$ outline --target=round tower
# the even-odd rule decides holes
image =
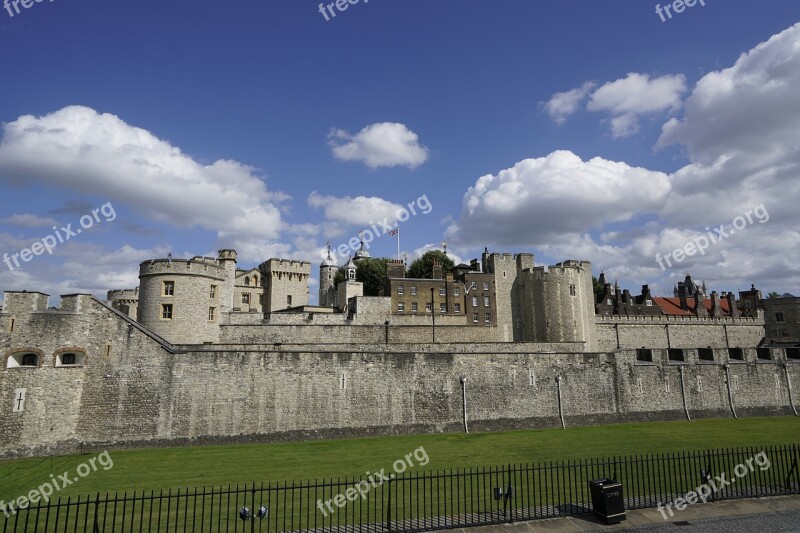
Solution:
[[[140,278],[138,316],[140,323],[154,333],[175,344],[199,344],[219,341],[219,324],[221,309],[222,290],[228,278],[225,267],[216,258],[196,257],[190,260],[156,259],[140,263]]]
[[[330,242],[327,242],[327,257],[320,263],[320,269],[319,306],[332,307],[334,304],[333,292],[334,280],[338,267],[332,256]]]

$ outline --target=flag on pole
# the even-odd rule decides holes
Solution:
[[[396,228],[388,233],[389,236],[394,236],[398,234],[399,232],[399,228]]]

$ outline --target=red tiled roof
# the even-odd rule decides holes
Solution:
[[[694,307],[695,303],[694,298],[687,298],[687,304],[688,310],[681,309],[680,304],[680,298],[674,297],[670,298],[660,297],[654,297],[653,299],[662,310],[665,315],[686,316],[696,316]],[[730,314],[728,302],[726,298],[720,298],[720,306],[725,316]],[[712,301],[710,298],[706,298],[703,303],[710,315]]]

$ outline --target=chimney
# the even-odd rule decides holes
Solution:
[[[435,280],[442,279],[443,277],[443,269],[441,265],[439,264],[438,260],[434,260],[432,270],[432,279],[437,279]]]
[[[694,295],[695,315],[699,317],[708,317],[708,311],[705,306],[705,298],[701,290],[697,289]]]
[[[739,317],[741,314],[738,308],[736,300],[733,292],[727,292],[727,299],[730,312],[730,316],[735,317]]]
[[[716,291],[711,291],[711,317],[718,317],[722,316],[722,310],[720,306],[720,300],[718,295]]]

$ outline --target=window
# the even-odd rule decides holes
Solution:
[[[648,300],[645,301],[646,305],[646,306],[651,307],[653,305],[653,301],[648,299]]]
[[[653,362],[652,350],[648,349],[642,348],[640,349],[636,349],[636,360],[642,362]]]
[[[353,269],[352,269],[348,271],[348,278],[351,280],[355,280],[356,278],[356,271]]]
[[[250,302],[250,293],[243,293],[242,296],[242,303],[245,304],[249,304]]]
[[[439,288],[439,295],[442,296],[446,296],[446,288],[443,286]]]
[[[489,283],[488,281],[484,281],[483,284],[483,290],[485,291],[489,291]]]
[[[55,367],[80,367],[84,366],[85,362],[85,354],[78,352],[70,352],[66,353],[58,354],[55,359]]]
[[[404,286],[402,285],[398,285],[397,288],[397,294],[399,295],[403,295],[404,293]]]
[[[171,304],[162,304],[162,319],[169,320],[173,319],[173,305]]]
[[[210,290],[210,298],[214,299],[216,296],[217,286],[215,285],[211,285]]]
[[[775,316],[776,318],[776,322],[781,323],[785,322],[784,317],[784,313],[780,312],[776,312]]]
[[[287,295],[287,306],[291,307],[292,305],[292,295]]]
[[[460,289],[461,288],[458,287],[454,288],[454,296],[458,297],[459,295],[460,297]]]
[[[611,304],[612,306],[612,301],[611,299],[607,299],[607,303],[606,304],[610,306]]]
[[[683,349],[668,349],[668,361],[674,361],[681,362],[685,361]]]
[[[489,307],[490,305],[490,300],[489,296],[484,296],[484,305],[485,307]]]
[[[254,276],[253,281],[253,285],[258,286],[258,276]]]
[[[744,352],[742,348],[730,348],[728,349],[729,357],[731,360],[738,360],[743,361],[744,359]]]
[[[426,311],[427,313],[431,313],[432,311],[432,303],[428,302],[427,304],[426,302]]]
[[[418,305],[417,302],[412,302],[411,307],[411,312],[413,313],[417,313],[418,309]]]
[[[39,366],[39,354],[33,353],[20,353],[9,356],[6,362],[6,367],[10,369],[13,368],[34,368]]]
[[[714,361],[714,354],[713,349],[709,348],[699,348],[698,351],[698,359],[701,361]]]
[[[402,302],[398,302],[397,307],[397,311],[400,312],[404,312],[404,303]]]
[[[477,283],[476,281],[472,281],[470,286],[471,290],[477,290]]]
[[[791,347],[793,348],[786,348],[786,354],[788,359],[800,359],[800,348],[796,347]]]
[[[208,320],[210,321],[214,321],[215,319],[215,307],[210,307],[209,310],[209,316]]]
[[[762,360],[772,360],[772,352],[770,348],[758,348],[756,349],[757,355],[757,359]]]
[[[244,284],[248,286],[250,285],[250,279],[248,275],[244,280]]]
[[[163,283],[163,296],[173,296],[174,294],[174,282],[172,281],[166,281],[164,282]]]
[[[447,307],[446,303],[440,303],[440,313],[444,314],[445,313],[447,312]]]
[[[412,295],[416,295],[417,293],[417,287],[415,286],[411,286],[410,289],[410,294]]]
[[[454,306],[454,312],[456,313],[460,313],[461,311],[461,307],[460,303],[455,303]]]
[[[491,314],[486,313],[484,319],[485,317],[485,323],[490,323],[491,321]]]
[[[478,305],[478,298],[476,297],[472,297],[472,305],[473,307],[477,307]]]
[[[479,321],[479,317],[478,313],[473,313],[473,321],[474,323],[478,323]]]
[[[576,296],[577,294],[576,290],[576,286],[573,284],[572,283],[569,287],[570,296]]]

